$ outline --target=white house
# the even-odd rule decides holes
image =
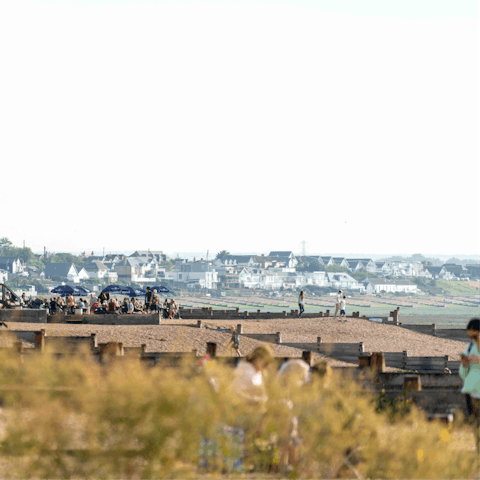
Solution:
[[[85,269],[90,278],[104,279],[108,277],[109,268],[102,262],[98,260],[93,260],[93,261],[86,263],[83,268]]]
[[[395,292],[395,285],[389,281],[385,279],[379,278],[370,278],[372,279],[367,279],[363,282],[362,282],[364,286],[367,293],[379,293],[383,291],[388,292]]]
[[[198,261],[193,262],[184,261],[176,263],[175,271],[165,272],[165,279],[183,283],[190,287],[199,285],[203,288],[216,290],[219,282],[219,276],[212,262]]]
[[[293,268],[297,266],[298,262],[294,255],[293,251],[271,251],[268,256],[268,257],[277,258],[281,260],[283,262],[285,262],[285,266],[289,268]]]
[[[11,274],[20,274],[24,272],[25,268],[20,258],[12,257],[0,257],[0,269],[8,272]]]
[[[90,277],[88,273],[84,267],[82,267],[78,273],[78,274],[80,281],[88,280]]]
[[[344,289],[348,289],[363,290],[362,286],[352,277],[346,273],[341,272],[331,273],[326,272],[326,275],[328,279],[329,286]]]
[[[249,267],[245,267],[239,274],[239,282],[245,286],[243,287],[252,289],[261,288],[260,286],[262,282],[262,276],[264,275],[264,271],[262,269]]]
[[[366,279],[363,283],[365,287],[365,291],[368,293],[392,292],[393,293],[399,292],[412,293],[416,293],[418,289],[417,286],[408,280],[402,279],[398,279],[390,280],[378,278],[373,278],[369,279]]]
[[[395,279],[391,281],[395,286],[396,288],[395,292],[413,293],[416,293],[418,289],[417,285],[406,279]]]

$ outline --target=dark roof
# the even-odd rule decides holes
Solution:
[[[248,263],[250,259],[251,259],[253,255],[227,255],[224,261],[235,261],[238,263],[236,264],[243,263]]]
[[[461,275],[467,273],[467,269],[464,267],[460,265],[452,264],[444,264],[443,267],[446,270],[451,273],[453,273],[457,275]]]
[[[359,260],[347,260],[348,265],[352,268],[355,268],[360,264],[364,265],[364,263]]]
[[[278,257],[289,257],[289,256],[294,253],[291,251],[271,251],[269,254],[269,256]]]
[[[371,283],[375,285],[382,284],[380,285],[389,284],[393,283],[391,281],[379,278],[368,278],[370,279],[365,279],[363,283]]]
[[[405,279],[394,279],[389,282],[398,285],[414,285],[414,283],[409,280]]]
[[[431,266],[426,266],[425,268],[429,273],[434,274],[439,274],[443,267]]]
[[[162,251],[142,250],[138,250],[129,256],[132,257],[136,257],[141,256],[141,257],[145,256],[151,257],[149,256],[161,257],[163,256],[163,252]]]
[[[108,270],[108,268],[104,263],[99,260],[92,260],[94,261],[88,263],[84,265],[85,270],[87,271]]]
[[[61,277],[67,277],[68,273],[72,267],[73,263],[46,263],[45,266],[45,271],[44,269],[45,276],[50,277],[57,275]]]

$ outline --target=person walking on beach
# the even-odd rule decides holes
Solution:
[[[299,312],[298,318],[299,317],[300,319],[300,317],[304,311],[304,303],[305,295],[303,291],[301,291],[298,298]]]
[[[342,294],[342,290],[339,290],[338,294],[336,296],[335,310],[334,319],[337,318],[337,315],[340,310],[341,310]]]
[[[342,299],[341,298],[340,307],[341,307],[339,320],[337,321],[341,322],[343,317],[344,322],[347,322],[346,317],[346,296],[344,295]]]
[[[232,347],[235,351],[238,357],[240,357],[241,353],[239,349],[239,345],[240,341],[238,333],[233,326],[230,328],[231,334],[231,338],[227,346],[228,348],[231,344]]]
[[[480,428],[480,338],[480,318],[472,318],[467,326],[467,333],[471,341],[469,343],[464,353],[461,354],[461,365],[459,370],[459,374],[463,381],[462,393],[466,394],[466,398],[467,408],[470,416],[473,420],[476,433],[477,448],[480,448],[480,442],[478,429]]]

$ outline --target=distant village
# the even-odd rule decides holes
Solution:
[[[351,258],[324,256],[295,255],[292,251],[272,251],[267,255],[233,255],[226,251],[219,252],[213,260],[170,258],[161,251],[139,250],[130,255],[110,254],[99,256],[83,254],[80,258],[82,266],[78,266],[73,262],[49,262],[49,253],[35,256],[45,268],[25,264],[19,257],[0,257],[0,283],[5,283],[16,278],[24,278],[27,284],[36,280],[50,290],[62,283],[81,284],[91,287],[96,291],[99,286],[118,283],[145,286],[161,282],[175,288],[190,291],[206,290],[216,294],[231,290],[256,290],[274,292],[288,292],[310,287],[321,289],[339,289],[362,293],[421,293],[418,279],[431,280],[439,279],[453,281],[480,280],[480,264],[460,265],[449,263],[439,266],[432,266],[420,261],[375,261],[369,258]]]

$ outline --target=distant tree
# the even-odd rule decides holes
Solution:
[[[174,269],[175,264],[172,262],[168,260],[161,262],[160,265],[161,267],[167,269],[165,270],[170,271]]]
[[[54,254],[49,258],[50,262],[55,263],[73,263],[77,268],[81,268],[84,266],[85,262],[85,258],[80,257],[69,253],[56,253],[58,254]]]
[[[226,250],[223,250],[217,253],[215,258],[220,260],[223,261],[227,258],[226,257],[230,255],[230,252]]]
[[[6,237],[2,237],[1,239],[0,237],[0,249],[2,252],[3,254],[3,250],[5,247],[9,247],[12,246],[12,242]]]
[[[447,264],[451,264],[462,265],[463,263],[463,261],[455,257],[451,257],[453,258],[449,258],[445,263]]]
[[[359,270],[359,271],[351,273],[350,274],[353,278],[359,282],[361,282],[368,278],[368,274],[366,270],[363,269]]]

